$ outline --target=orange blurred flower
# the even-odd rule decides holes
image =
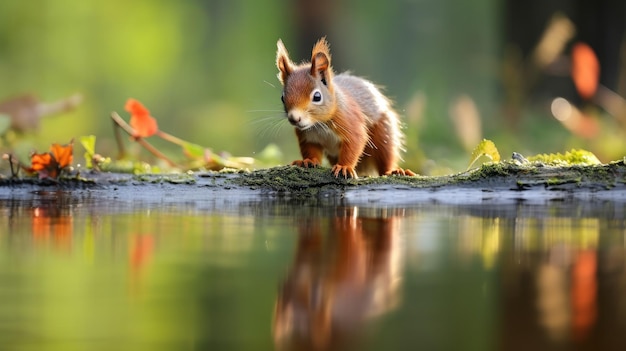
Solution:
[[[149,137],[155,134],[158,130],[158,126],[156,121],[150,114],[149,110],[145,106],[135,99],[129,98],[126,103],[125,110],[131,114],[130,122],[130,126],[134,129],[135,133],[134,138],[142,137]]]
[[[576,88],[580,96],[585,99],[588,99],[594,96],[598,87],[600,67],[599,62],[592,48],[587,44],[579,42],[574,45],[572,49],[572,77]]]

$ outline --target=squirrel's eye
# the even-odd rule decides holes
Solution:
[[[319,90],[315,90],[312,94],[312,101],[315,103],[321,103],[322,99],[322,95],[320,91]]]
[[[281,97],[281,100],[284,105],[285,99],[285,95],[283,90]]]

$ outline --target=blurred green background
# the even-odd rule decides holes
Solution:
[[[326,34],[330,42],[335,71],[350,71],[380,84],[394,101],[407,126],[406,165],[429,175],[462,170],[467,166],[469,152],[481,138],[493,139],[505,159],[514,151],[528,154],[565,151],[573,147],[591,150],[603,161],[621,158],[625,152],[623,119],[625,87],[624,42],[625,5],[621,2],[599,1],[589,4],[579,1],[550,1],[460,0],[320,1],[192,0],[178,1],[156,0],[3,0],[0,9],[0,101],[28,93],[50,103],[80,92],[84,100],[75,110],[44,118],[37,131],[28,131],[18,136],[28,147],[45,148],[50,144],[94,133],[98,138],[98,153],[114,156],[116,152],[109,112],[116,111],[128,118],[122,107],[129,96],[142,101],[156,117],[162,130],[216,151],[225,150],[234,155],[256,157],[268,144],[276,144],[283,153],[277,163],[286,163],[299,157],[293,130],[284,120],[275,65],[276,40],[282,37],[294,61],[308,60],[314,40]],[[577,93],[570,74],[571,49],[575,42],[585,42],[593,48],[601,66],[600,83],[604,93],[582,99]],[[551,104],[556,97],[564,97],[579,114],[575,126],[556,120]],[[543,51],[553,54],[543,61],[538,58]],[[5,141],[4,149],[16,145]]]

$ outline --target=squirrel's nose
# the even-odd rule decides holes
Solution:
[[[293,125],[295,125],[301,121],[301,117],[299,116],[294,115],[293,113],[289,113],[287,117],[288,117],[289,122]]]

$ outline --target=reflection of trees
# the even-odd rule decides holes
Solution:
[[[600,346],[615,347],[623,337],[616,329],[622,326],[623,312],[615,309],[623,299],[618,295],[624,290],[614,285],[624,282],[624,246],[622,229],[611,227],[610,222],[589,218],[574,219],[568,218],[549,217],[541,219],[531,218],[521,218],[516,220],[514,231],[509,243],[511,254],[502,254],[503,302],[503,349],[512,350],[545,349],[568,346],[583,350],[607,349]]]
[[[537,268],[536,276],[537,294],[537,307],[539,323],[545,330],[550,338],[554,340],[564,340],[571,334],[576,339],[583,339],[587,337],[596,319],[596,304],[597,286],[596,273],[597,255],[594,250],[582,250],[574,253],[568,253],[566,262],[556,262],[552,260],[548,260]],[[550,256],[559,255],[558,248],[551,250]]]
[[[338,349],[352,338],[367,319],[389,311],[398,303],[400,271],[398,236],[398,218],[393,216],[371,217],[359,217],[358,208],[340,209],[338,215],[330,219],[316,217],[301,220],[298,226],[299,238],[291,268],[281,287],[276,301],[273,331],[275,342],[279,349]]]

